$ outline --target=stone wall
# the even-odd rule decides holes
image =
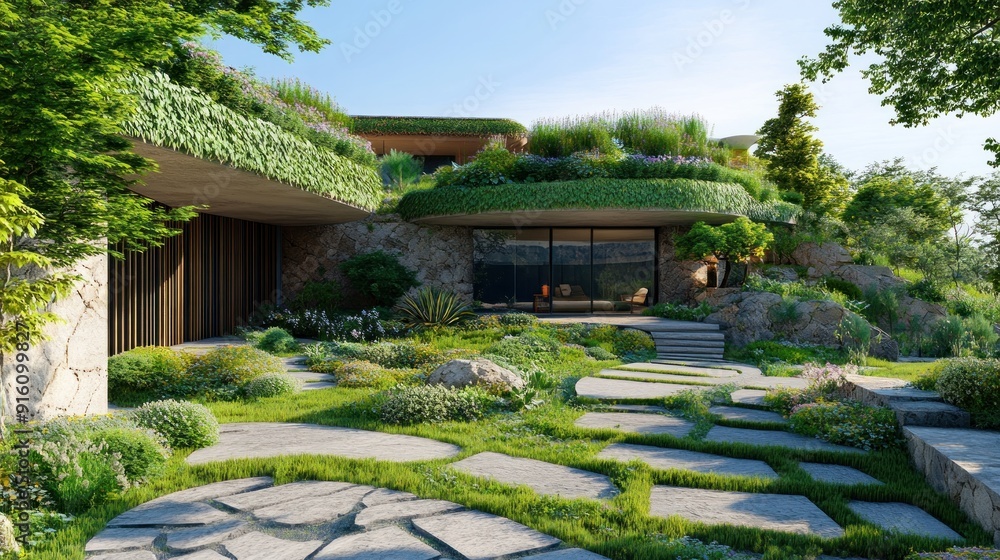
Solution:
[[[84,278],[68,296],[52,305],[49,310],[64,320],[49,326],[46,331],[49,340],[32,346],[28,352],[29,376],[29,403],[37,421],[63,415],[102,414],[107,412],[108,268],[108,257],[104,255],[88,259],[69,271]],[[16,381],[15,357],[4,355],[1,364],[7,400],[6,411],[14,411]]]
[[[439,287],[458,293],[470,301],[473,297],[473,241],[471,228],[461,227],[423,226],[403,221],[396,215],[371,216],[363,221],[335,225],[289,228],[283,228],[282,283],[283,298],[285,303],[298,292],[308,280],[338,280],[345,289],[346,302],[359,296],[348,292],[347,284],[339,269],[339,264],[353,256],[378,250],[397,255],[404,266],[416,271],[418,280],[425,286]]]
[[[661,227],[658,232],[659,242],[657,253],[659,273],[659,302],[691,302],[698,291],[706,288],[708,284],[708,265],[699,261],[678,261],[675,257],[675,238],[691,228],[675,226],[673,227]],[[721,266],[718,272],[721,278],[722,271]]]

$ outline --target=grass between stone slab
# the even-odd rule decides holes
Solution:
[[[690,372],[686,372],[669,370],[659,370],[651,368],[635,367],[625,364],[627,365],[618,366],[613,369],[620,371],[640,372],[647,373],[663,374],[693,377],[714,377],[709,375]]]
[[[943,496],[934,492],[911,466],[904,450],[893,450],[867,454],[801,450],[707,441],[692,437],[679,438],[663,434],[632,434],[608,429],[594,430],[575,427],[574,421],[598,401],[572,397],[575,380],[620,362],[595,362],[564,351],[543,366],[563,379],[546,404],[527,412],[494,415],[475,422],[392,426],[359,416],[354,403],[362,402],[374,392],[368,389],[330,388],[252,402],[218,402],[209,405],[221,422],[298,422],[342,426],[425,437],[461,446],[462,452],[453,459],[398,464],[383,461],[347,459],[321,455],[237,460],[194,466],[184,464],[185,452],[173,456],[164,475],[82,515],[31,554],[31,558],[46,560],[82,560],[85,542],[103,528],[110,519],[142,502],[177,490],[223,480],[272,475],[278,484],[303,479],[338,480],[412,492],[420,497],[444,499],[509,518],[564,540],[567,544],[586,548],[614,559],[673,560],[677,557],[658,540],[659,536],[677,537],[688,535],[706,542],[715,541],[742,550],[761,552],[780,550],[898,559],[913,551],[944,550],[951,542],[889,533],[860,519],[846,506],[850,500],[909,503],[920,507],[964,535],[969,544],[989,545],[992,539]],[[846,536],[832,540],[745,527],[707,526],[676,517],[665,519],[649,516],[649,495],[653,484],[730,491],[804,495],[845,528]],[[516,488],[454,471],[448,464],[485,450],[539,460],[606,474],[622,492],[607,502],[539,496],[525,487]],[[777,480],[707,474],[681,470],[656,470],[638,461],[624,463],[595,457],[605,446],[617,442],[711,453],[731,457],[766,461],[780,476]],[[813,481],[798,465],[802,461],[839,464],[854,467],[886,483],[882,486],[866,485],[842,486]],[[480,333],[451,333],[433,341],[437,347],[484,348],[494,341]],[[715,423],[737,427],[761,427],[743,421],[714,419]],[[621,402],[664,405],[664,399],[634,399]],[[703,436],[712,423],[699,421],[696,436]]]

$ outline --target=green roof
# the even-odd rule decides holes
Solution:
[[[450,136],[519,136],[527,134],[527,129],[521,124],[510,119],[490,118],[408,117],[379,116],[352,116],[353,123],[351,133],[356,134],[383,135],[427,135]]]
[[[199,91],[172,83],[166,75],[159,73],[145,73],[131,76],[126,85],[135,93],[138,103],[137,110],[122,126],[124,133],[148,143],[180,151],[202,159],[216,161],[350,205],[372,211],[379,205],[382,197],[382,182],[375,169],[357,163],[318,146],[271,123],[243,116],[215,102]]]

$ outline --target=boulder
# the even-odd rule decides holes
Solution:
[[[777,335],[774,331],[770,313],[771,308],[783,301],[780,295],[764,292],[726,292],[708,302],[720,308],[706,318],[705,323],[718,324],[723,329],[727,342],[741,347],[756,341],[773,339]]]
[[[763,275],[767,278],[784,282],[795,282],[799,280],[799,276],[798,273],[794,267],[785,265],[769,266],[763,271]]]
[[[835,275],[839,278],[852,283],[856,285],[864,291],[871,286],[876,286],[879,290],[892,289],[905,285],[907,281],[896,276],[890,268],[881,266],[873,266],[849,264],[840,267],[835,271]]]
[[[10,520],[0,512],[0,553],[20,552],[21,548],[16,538],[15,528]]]
[[[505,391],[524,388],[525,382],[517,374],[494,363],[489,360],[480,358],[471,360],[461,359],[452,360],[440,366],[433,371],[428,379],[428,384],[439,384],[449,387],[462,388],[472,386],[478,386],[493,390]]]
[[[901,296],[899,299],[899,319],[902,324],[902,330],[908,330],[912,324],[917,324],[921,325],[925,333],[929,333],[932,329],[935,323],[941,319],[946,318],[948,314],[947,309],[942,305],[925,301],[907,296]]]
[[[807,242],[799,245],[792,253],[791,257],[793,262],[808,269],[810,277],[817,278],[830,275],[839,268],[845,265],[853,264],[853,260],[849,252],[843,247],[838,244],[829,242],[821,243]]]

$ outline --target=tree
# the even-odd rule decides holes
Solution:
[[[39,341],[44,325],[54,318],[43,309],[63,292],[64,281],[75,278],[52,272],[108,250],[108,244],[123,246],[127,250],[140,250],[160,244],[163,238],[178,232],[169,222],[187,220],[195,214],[190,208],[166,210],[128,191],[137,178],[156,164],[133,153],[119,126],[135,103],[121,85],[123,76],[163,63],[183,41],[199,37],[212,29],[261,42],[268,51],[287,55],[287,47],[294,43],[305,49],[319,48],[293,14],[304,5],[300,0],[174,3],[167,0],[71,0],[44,2],[29,0],[0,0],[0,162],[1,193],[11,204],[0,204],[0,222],[9,226],[0,231],[0,259],[10,276],[0,287],[0,332],[7,334],[12,325],[20,325],[19,340]],[[14,339],[4,336],[2,343],[7,346]],[[14,281],[14,277],[33,280],[29,283]]]
[[[894,107],[897,116],[889,122],[909,127],[922,126],[942,114],[991,116],[1000,108],[1000,36],[996,30],[1000,22],[1000,5],[994,0],[968,0],[956,2],[930,2],[923,0],[837,0],[832,5],[839,10],[842,23],[825,29],[825,33],[832,41],[817,58],[803,57],[799,62],[803,77],[811,81],[822,77],[824,82],[847,68],[851,55],[876,54],[878,59],[861,72],[870,83],[869,92],[883,97],[882,105]],[[990,165],[1000,166],[1000,143],[990,137],[984,146],[997,156]]]
[[[1000,171],[980,183],[970,197],[970,206],[978,215],[975,228],[977,234],[981,240],[980,246],[985,252],[988,264],[989,271],[986,276],[993,286],[995,291],[1000,291]]]
[[[751,260],[762,258],[766,249],[774,238],[764,224],[755,223],[745,217],[740,217],[731,223],[714,227],[702,222],[695,223],[690,231],[678,238],[676,242],[676,251],[679,258],[686,259],[703,259],[711,255],[726,263],[721,286],[727,288],[732,264],[743,263],[748,274]]]
[[[767,163],[767,178],[774,182],[781,190],[798,192],[803,196],[805,209],[816,210],[826,201],[833,186],[832,176],[821,169],[819,157],[822,153],[822,142],[812,136],[817,128],[805,119],[815,117],[818,109],[813,96],[803,84],[790,84],[775,94],[780,100],[777,118],[768,119],[757,133],[761,136],[754,154]]]

